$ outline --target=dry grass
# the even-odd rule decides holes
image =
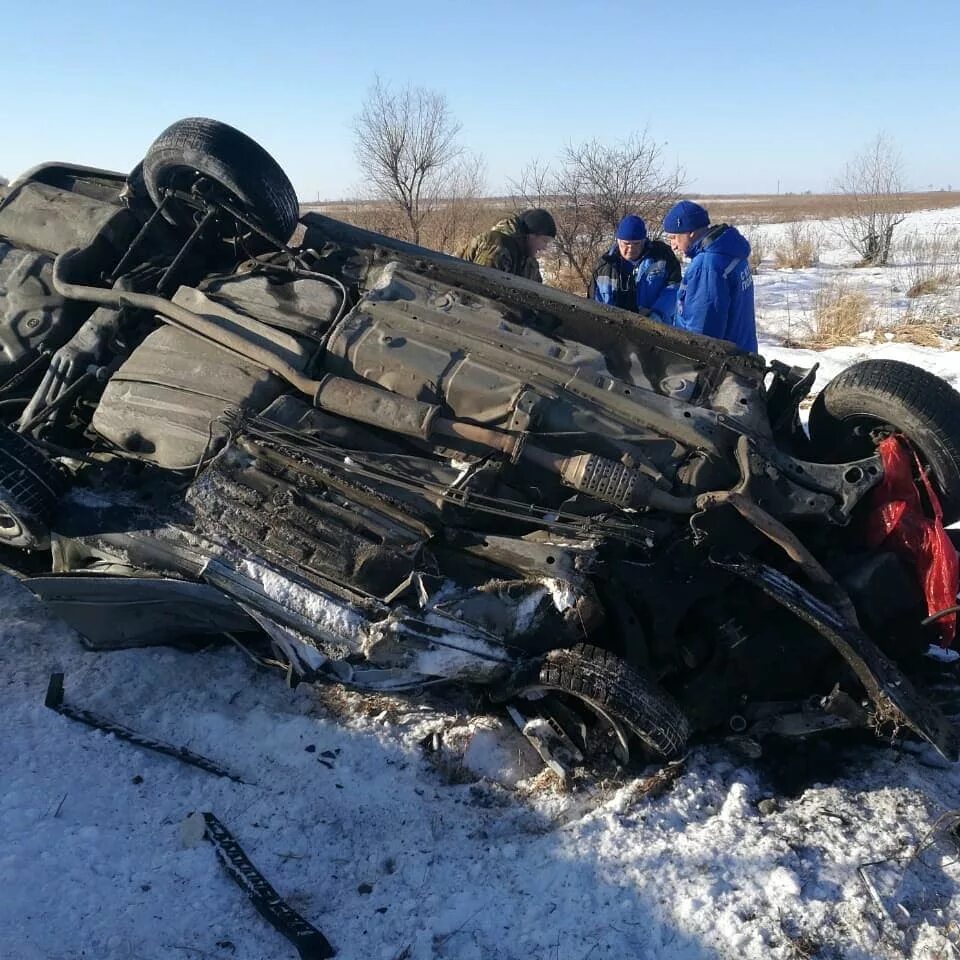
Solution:
[[[546,263],[545,278],[551,286],[578,296],[586,296],[587,289],[579,274],[573,266],[558,259],[548,259]]]
[[[919,346],[943,348],[943,327],[936,324],[910,322],[908,320],[901,323],[883,327],[882,332],[884,339],[901,343],[907,343]]]
[[[949,284],[948,280],[941,277],[927,277],[917,280],[910,285],[906,291],[905,295],[909,298],[914,298],[934,294]]]
[[[923,233],[915,232],[906,236],[898,246],[897,257],[903,264],[898,271],[898,279],[908,298],[914,299],[935,294],[947,287],[954,285],[960,278],[960,242],[954,234],[938,231]]]
[[[783,223],[801,220],[820,220],[842,216],[848,210],[849,199],[842,194],[788,194],[784,195],[731,195],[690,197],[706,206],[714,222],[725,222],[733,224],[770,223]],[[901,194],[898,205],[904,212],[932,209],[942,209],[960,205],[960,191],[928,191]]]
[[[427,248],[454,254],[473,237],[490,228],[498,221],[516,212],[518,208],[514,200],[498,198],[481,198],[476,200],[464,199],[443,202],[426,217],[422,228],[421,245]],[[408,228],[402,216],[396,208],[382,201],[368,200],[301,204],[300,215],[315,212],[391,237],[408,240]]]
[[[905,330],[909,329],[921,331],[917,336],[925,338],[924,330],[929,330],[937,336],[951,341],[960,338],[960,318],[955,304],[939,298],[929,296],[914,298],[909,307],[893,326],[885,326],[883,330]]]
[[[725,222],[733,224],[784,223],[802,220],[818,220],[841,216],[846,210],[847,198],[841,194],[806,194],[766,195],[754,195],[688,196],[707,207],[714,223]],[[931,191],[902,194],[899,206],[906,212],[960,206],[960,191]],[[384,207],[383,201],[358,201],[340,200],[301,204],[302,214],[314,210],[336,218],[353,222],[359,208]],[[508,197],[487,197],[476,200],[478,220],[488,225],[516,210],[516,201]],[[654,234],[659,224],[648,224]]]
[[[820,348],[845,344],[875,327],[869,299],[863,292],[851,289],[843,280],[836,280],[821,287],[815,295],[809,333],[803,344]]]
[[[821,239],[818,232],[809,224],[802,222],[794,222],[789,224],[783,240],[775,247],[773,257],[775,269],[793,268],[792,269],[812,267],[819,262],[819,250]]]

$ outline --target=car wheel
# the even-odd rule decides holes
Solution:
[[[206,118],[188,118],[174,123],[161,133],[149,148],[144,158],[142,172],[146,188],[153,203],[159,206],[167,189],[177,189],[188,192],[202,179],[224,192],[222,199],[237,205],[268,234],[283,242],[288,240],[298,222],[299,206],[295,191],[282,169],[262,147],[242,132],[226,124]],[[175,204],[164,212],[170,222],[183,226],[192,220],[192,211],[185,211]]]
[[[65,473],[41,451],[23,437],[0,423],[0,545],[25,549],[45,549],[49,544],[49,521],[56,503],[66,490],[67,480]]]
[[[814,401],[809,418],[812,459],[827,462],[842,462],[868,456],[883,437],[892,433],[902,433],[916,450],[921,460],[928,468],[942,505],[945,523],[950,524],[960,518],[960,395],[942,379],[919,367],[893,360],[870,360],[852,365],[828,383]]]
[[[527,682],[521,683],[514,695],[528,697],[551,692],[563,694],[586,706],[596,715],[608,721],[620,737],[624,731],[637,737],[656,754],[666,758],[674,758],[682,753],[689,737],[688,723],[679,705],[651,679],[612,653],[591,645],[582,644],[571,648],[551,651],[541,659],[530,662]],[[624,742],[622,746],[626,753],[628,745]]]

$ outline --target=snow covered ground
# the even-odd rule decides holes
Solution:
[[[836,221],[803,221],[801,228],[819,250],[819,262],[810,268],[774,269],[773,260],[777,244],[788,244],[792,224],[768,224],[742,229],[749,237],[760,238],[764,254],[755,283],[760,352],[766,357],[805,366],[820,362],[819,387],[846,366],[866,357],[899,359],[922,366],[960,387],[960,363],[960,207],[910,213],[898,228],[889,266],[856,268],[856,257],[842,239]],[[818,350],[790,349],[788,345],[802,344],[813,337],[814,313],[818,298],[836,290],[863,293],[868,303],[867,328],[853,343]],[[907,292],[917,280],[942,274],[953,275],[940,289],[920,296],[908,297]],[[917,346],[930,338],[932,329],[948,333],[934,346]],[[927,336],[916,337],[917,328]]]
[[[638,781],[602,783],[578,795],[561,794],[541,774],[523,739],[467,697],[453,695],[372,701],[332,691],[290,690],[231,646],[190,653],[168,649],[91,653],[10,578],[0,578],[0,959],[33,960],[192,958],[294,958],[295,949],[260,918],[194,830],[193,811],[214,811],[286,901],[326,934],[344,958],[581,960],[624,957],[702,960],[717,958],[947,958],[960,940],[960,853],[948,833],[960,808],[960,767],[946,766],[928,748],[795,749],[788,765],[748,759],[732,742],[695,748],[672,787],[657,797],[639,797]],[[756,279],[763,352],[796,364],[820,360],[826,378],[862,356],[891,356],[915,362],[960,386],[960,351],[876,339],[813,354],[786,348],[785,316],[802,321],[823,278],[842,272],[895,312],[897,272],[848,269],[839,246],[809,271],[774,271],[766,264]],[[215,759],[247,782],[221,779],[70,721],[42,706],[48,677],[55,669],[65,672],[67,701]],[[909,225],[922,230],[929,216],[960,233],[960,209],[911,216]]]

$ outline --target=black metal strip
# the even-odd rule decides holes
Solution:
[[[816,630],[829,641],[852,669],[875,705],[878,721],[893,723],[895,735],[897,725],[904,723],[926,740],[948,761],[955,762],[960,758],[960,732],[927,697],[921,696],[895,663],[888,658],[865,633],[844,621],[836,609],[826,604],[776,568],[747,559],[734,562],[714,561],[717,565],[729,570],[758,587],[769,596]]]
[[[335,956],[336,951],[322,933],[289,906],[252,863],[231,833],[213,813],[204,811],[203,816],[206,825],[205,836],[213,845],[221,862],[232,879],[247,895],[258,913],[296,948],[302,960],[326,960]]]
[[[215,762],[184,747],[177,747],[141,734],[106,718],[100,717],[93,713],[64,703],[64,673],[51,674],[44,702],[45,706],[64,716],[100,730],[110,733],[137,746],[167,755],[212,774],[240,783],[246,782]]]

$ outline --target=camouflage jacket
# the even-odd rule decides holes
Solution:
[[[461,258],[481,265],[490,267],[542,283],[538,260],[527,255],[526,236],[518,230],[518,217],[514,216],[496,223],[492,229],[472,239],[458,254]]]

